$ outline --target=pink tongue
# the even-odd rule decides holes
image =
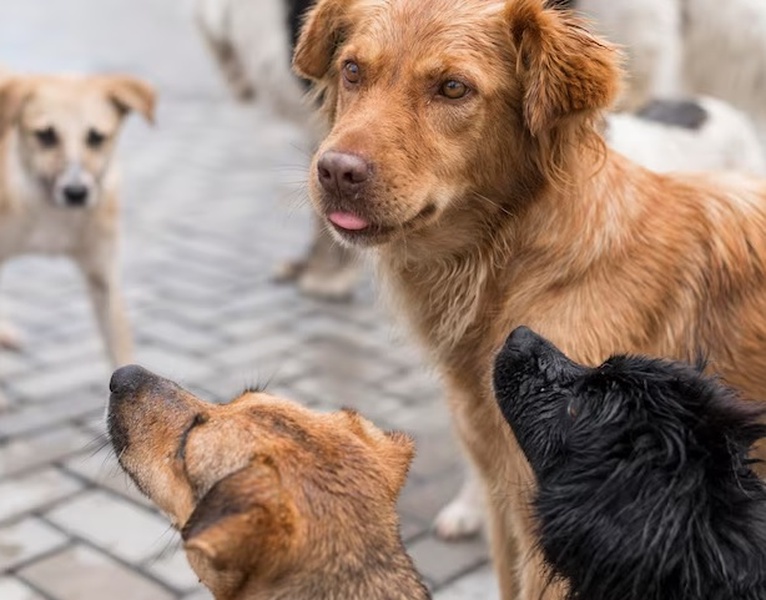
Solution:
[[[333,212],[327,218],[336,226],[346,230],[357,231],[365,229],[370,225],[368,221],[354,214],[345,212]]]

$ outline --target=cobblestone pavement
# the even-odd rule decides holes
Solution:
[[[325,304],[301,298],[292,288],[273,285],[269,278],[276,261],[302,252],[309,230],[308,213],[301,203],[305,156],[295,132],[253,109],[230,103],[192,26],[188,0],[0,0],[0,62],[19,69],[128,71],[152,80],[162,91],[158,125],[153,129],[131,120],[122,139],[120,158],[124,168],[124,284],[136,336],[138,362],[186,385],[210,400],[223,400],[256,380],[271,379],[271,389],[323,409],[353,405],[380,425],[413,432],[420,450],[401,502],[402,527],[408,547],[439,600],[485,600],[496,596],[482,540],[448,546],[433,539],[428,527],[436,511],[454,492],[459,482],[459,458],[437,385],[374,301],[372,285],[367,283],[352,305]],[[7,316],[27,334],[23,352],[0,352],[0,389],[11,404],[0,416],[0,600],[163,600],[167,598],[206,599],[165,520],[139,495],[104,452],[94,454],[91,443],[102,432],[109,371],[82,284],[72,266],[60,259],[22,258],[4,267],[0,295]]]

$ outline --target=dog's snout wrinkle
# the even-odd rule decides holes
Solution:
[[[354,154],[332,151],[327,151],[319,158],[317,166],[318,177],[321,185],[328,192],[335,195],[341,194],[354,194],[368,181],[370,174],[370,164],[364,159]]]

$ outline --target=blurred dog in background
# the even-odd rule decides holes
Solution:
[[[306,88],[291,71],[291,52],[300,27],[302,16],[314,0],[199,0],[196,14],[199,27],[234,96],[243,101],[256,100],[296,126],[305,136],[304,146],[308,152],[313,152],[326,130],[319,116],[306,96]],[[335,242],[320,220],[315,218],[313,238],[306,255],[279,266],[276,276],[278,281],[295,282],[305,295],[330,300],[346,300],[351,296],[361,274],[357,253]]]
[[[129,76],[26,76],[5,74],[0,83],[0,263],[23,254],[44,254],[65,255],[74,260],[84,275],[112,364],[124,364],[132,360],[132,341],[120,291],[117,260],[119,220],[118,175],[112,157],[123,118],[134,110],[152,122],[156,95],[148,84]],[[0,346],[13,347],[20,345],[19,336],[9,324],[0,326]]]
[[[761,136],[766,136],[766,3],[759,0],[631,0],[559,0],[557,4],[580,12],[591,20],[599,33],[622,46],[626,59],[627,81],[620,103],[623,108],[636,109],[655,97],[676,97],[683,93],[709,95],[725,100],[748,113],[758,124]]]

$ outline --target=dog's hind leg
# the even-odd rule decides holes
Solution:
[[[480,533],[485,523],[484,491],[480,478],[473,465],[467,464],[465,471],[465,478],[458,494],[440,511],[435,520],[434,529],[437,536],[445,541],[455,541],[474,536]]]

